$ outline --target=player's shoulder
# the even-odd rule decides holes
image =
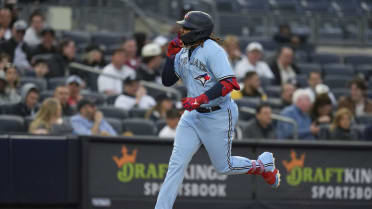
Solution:
[[[204,42],[203,49],[205,46],[205,49],[209,50],[220,51],[224,51],[224,49],[216,42],[210,39],[208,39]]]

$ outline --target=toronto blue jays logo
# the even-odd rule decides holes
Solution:
[[[201,75],[200,75],[193,79],[199,80],[204,87],[206,83],[209,79],[210,81],[210,76],[206,73]]]

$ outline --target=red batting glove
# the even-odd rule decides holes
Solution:
[[[179,32],[177,38],[173,39],[169,44],[168,46],[167,55],[169,58],[173,58],[182,48],[182,43],[179,37],[180,37],[180,36]]]
[[[181,100],[184,108],[189,111],[196,109],[202,104],[208,103],[209,101],[208,97],[204,94],[199,95],[201,96],[195,97],[188,97],[184,98]]]

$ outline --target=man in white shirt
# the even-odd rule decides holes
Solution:
[[[131,76],[131,77],[135,77],[136,75],[135,71],[132,69],[126,66],[125,63],[127,59],[125,52],[123,49],[119,49],[115,50],[112,56],[112,62],[103,69],[103,75],[98,76],[98,88],[99,92],[105,93],[107,95],[121,94],[123,90],[123,82],[121,79],[125,80],[127,78]],[[105,76],[105,74],[112,75],[109,77],[110,76]]]
[[[246,56],[245,56],[236,64],[235,68],[235,72],[238,79],[243,79],[246,73],[250,71],[255,71],[258,75],[260,77],[264,77],[269,79],[273,79],[275,77],[274,76],[271,70],[266,62],[260,60],[262,57],[263,52],[263,48],[261,44],[257,42],[251,42],[246,48]]]
[[[43,15],[39,12],[35,11],[37,12],[32,13],[30,19],[30,26],[26,31],[24,39],[26,43],[30,45],[31,46],[35,46],[41,43],[41,32],[44,26],[44,19]]]
[[[156,105],[156,101],[151,96],[147,95],[146,89],[141,85],[138,78],[134,77],[128,77],[124,82],[124,86],[123,93],[119,96],[116,99],[114,106],[119,108],[123,108],[124,109],[129,110],[133,108],[148,109]]]
[[[173,109],[170,110],[166,112],[166,124],[167,124],[159,133],[159,137],[162,138],[174,138],[176,134],[176,130],[180,117],[177,110]]]

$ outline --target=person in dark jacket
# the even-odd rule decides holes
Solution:
[[[57,49],[58,48],[54,45],[55,37],[55,32],[52,28],[46,27],[41,32],[41,36],[42,38],[41,43],[36,46],[32,53],[32,57],[37,55],[44,54],[54,54],[58,52]]]
[[[275,139],[276,137],[275,133],[275,129],[272,123],[271,112],[271,107],[267,104],[263,104],[259,105],[256,109],[256,117],[253,119],[251,119],[246,127],[243,132],[243,136],[244,138],[253,139]]]
[[[54,77],[62,77],[66,76],[67,72],[67,68],[70,63],[74,61],[75,57],[75,51],[76,53],[75,45],[74,41],[69,39],[67,40],[62,41],[60,49],[60,52],[54,55],[53,57],[49,62],[49,73],[45,76],[49,78]]]
[[[296,77],[299,72],[300,74],[300,72],[297,66],[293,63],[294,53],[293,49],[289,47],[282,47],[279,52],[277,58],[273,60],[274,61],[270,63],[270,68],[272,71],[274,75],[274,81],[276,85],[282,85],[286,83],[296,84]]]
[[[30,116],[34,116],[38,110],[39,91],[37,87],[33,84],[31,83],[27,83],[22,87],[21,94],[21,101],[18,103],[12,106],[10,110],[10,114],[18,115],[24,117]]]
[[[27,25],[25,21],[21,20],[18,21],[14,23],[12,30],[12,38],[8,40],[1,43],[0,46],[0,51],[5,53],[9,55],[10,57],[10,61],[18,68],[16,69],[25,70],[31,69],[31,65],[30,65],[29,61],[31,58],[31,48],[24,41],[24,36]]]
[[[137,74],[140,80],[148,81],[152,82],[156,82],[160,83],[160,73],[159,69],[163,61],[163,59],[161,55],[162,51],[160,46],[154,43],[152,43],[145,45],[142,49],[142,63],[137,70]]]
[[[352,141],[358,139],[358,134],[353,128],[352,130],[351,124],[352,118],[353,116],[349,109],[345,108],[341,108],[336,112],[335,117],[333,123],[331,127],[330,136],[330,140],[348,140]]]

